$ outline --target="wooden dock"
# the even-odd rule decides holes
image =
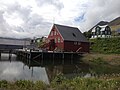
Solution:
[[[42,65],[46,63],[53,64],[57,63],[58,64],[63,64],[67,63],[72,64],[76,62],[78,60],[79,60],[81,54],[80,53],[72,52],[59,52],[47,51],[37,50],[39,51],[29,50],[17,50],[16,52],[17,56],[21,59],[19,60],[26,60],[29,64],[29,62],[34,61],[40,63]]]

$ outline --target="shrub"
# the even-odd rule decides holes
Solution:
[[[47,88],[47,86],[44,82],[40,81],[36,81],[34,85],[34,90],[46,90]]]
[[[61,84],[55,86],[54,89],[55,90],[119,90],[120,88],[120,79],[106,79],[92,78],[84,78],[76,77],[72,79],[69,79],[63,80]]]
[[[93,52],[106,53],[111,53],[120,54],[120,38],[119,37],[117,38],[107,38],[95,39],[91,39],[90,42],[94,43],[92,44],[91,45],[91,49]]]
[[[0,81],[0,88],[7,88],[8,84],[9,83],[5,80],[1,80],[3,81]]]
[[[19,88],[25,89],[29,89],[29,90],[33,87],[34,83],[32,81],[28,80],[17,80],[15,83],[15,85]]]

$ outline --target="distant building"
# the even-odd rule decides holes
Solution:
[[[6,38],[0,37],[0,49],[21,49],[29,45],[30,45],[30,39],[20,39],[10,38]]]
[[[104,25],[102,26],[98,25],[92,29],[92,31],[91,35],[92,33],[91,38],[110,38],[111,36],[111,29],[108,25]]]
[[[85,37],[80,31],[78,28],[66,26],[62,25],[54,24],[49,35],[47,41],[48,39],[48,45],[47,43],[48,49],[53,51],[54,50],[72,52],[89,52],[89,46],[90,46],[89,42]]]
[[[0,45],[22,45],[22,46],[26,45],[30,45],[30,39],[21,39],[9,38],[4,38],[0,37]]]

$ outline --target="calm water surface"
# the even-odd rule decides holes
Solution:
[[[22,62],[21,61],[17,61],[16,58],[15,54],[14,56],[13,54],[11,60],[12,61],[8,60],[9,58],[8,54],[2,54],[1,57],[2,55],[0,62],[0,79],[3,80],[7,80],[11,81],[12,80],[18,80],[22,79],[27,80],[41,80],[47,83],[48,83],[48,77],[46,73],[45,67],[34,67],[30,68]]]
[[[31,62],[29,63],[24,61],[20,61],[16,56],[17,55],[12,55],[12,56],[10,59],[8,54],[3,54],[2,52],[0,63],[0,80],[7,80],[9,81],[22,80],[20,79],[25,80],[31,80],[35,81],[37,80],[41,80],[47,83],[53,79],[57,74],[62,73],[68,77],[70,77],[78,75],[82,75],[87,77],[90,75],[88,74],[87,73],[89,71],[87,71],[88,69],[81,65],[77,65],[73,64],[75,65],[70,64],[69,66],[69,64],[65,65],[46,65],[40,66],[42,65],[36,62]],[[87,74],[80,73],[82,72],[86,72],[86,73]]]

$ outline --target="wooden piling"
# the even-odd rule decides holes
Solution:
[[[1,59],[1,50],[0,52],[0,61]]]
[[[53,51],[53,60],[52,58],[53,62],[53,66],[55,62],[54,61],[55,55]]]
[[[73,52],[46,52],[32,51],[31,50],[29,51],[19,50],[21,51],[18,51],[20,58],[24,58],[24,60],[26,60],[28,64],[32,61],[30,60],[36,61],[42,65],[44,64],[48,64],[49,63],[54,65],[55,64],[63,64],[64,65],[66,63],[72,64],[75,62],[73,61],[75,56],[76,58],[78,54]]]
[[[71,55],[71,64],[73,64],[73,52]]]
[[[44,53],[42,51],[42,55],[41,64],[43,65]]]
[[[64,64],[64,57],[65,59],[64,55],[64,51],[62,54],[62,64]]]
[[[10,50],[9,53],[9,60],[11,60],[12,54],[12,50]]]

